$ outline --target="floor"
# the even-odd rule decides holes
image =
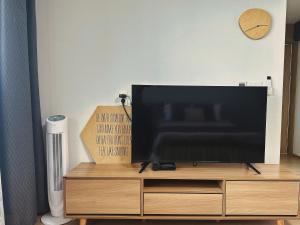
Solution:
[[[134,225],[138,224],[149,225],[171,225],[169,224],[176,225],[274,225],[277,223],[274,221],[200,221],[164,221],[146,221],[148,222],[142,221],[119,221],[97,220],[99,221],[93,220],[88,220],[88,221],[87,225]],[[286,167],[290,170],[294,171],[300,175],[300,158],[294,157],[282,157],[281,162],[281,166]],[[300,221],[294,220],[290,221],[286,221],[286,225],[300,225]],[[77,225],[80,223],[77,221],[73,221],[67,224],[68,225]],[[40,217],[39,219],[38,217],[37,222],[35,225],[43,225],[40,221]]]

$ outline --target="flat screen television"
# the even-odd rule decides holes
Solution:
[[[265,158],[266,107],[267,103],[267,87],[212,86],[175,86],[153,85],[132,85],[132,162],[202,162],[243,163],[263,163]]]

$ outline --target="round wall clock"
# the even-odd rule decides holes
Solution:
[[[246,36],[254,40],[257,40],[262,38],[266,36],[269,32],[271,28],[272,20],[272,18],[270,14],[266,11],[262,9],[254,8],[255,9],[250,9],[246,11],[240,16],[239,20],[239,24],[241,29]]]

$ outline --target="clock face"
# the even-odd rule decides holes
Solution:
[[[241,29],[246,36],[252,39],[257,40],[262,38],[266,36],[269,32],[271,28],[272,19],[270,14],[266,11],[261,9],[249,9],[242,14],[239,19],[239,24]]]

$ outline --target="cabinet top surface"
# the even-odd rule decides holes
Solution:
[[[119,178],[126,179],[131,178],[142,179],[186,179],[209,180],[295,180],[300,181],[300,174],[292,172],[285,166],[276,165],[256,164],[256,168],[263,174],[260,175],[256,174],[253,170],[247,168],[245,164],[201,164],[196,167],[185,164],[177,164],[177,168],[176,171],[152,171],[150,165],[143,173],[139,174],[140,165],[136,164],[105,164],[81,163],[70,171],[65,177],[68,178]]]

